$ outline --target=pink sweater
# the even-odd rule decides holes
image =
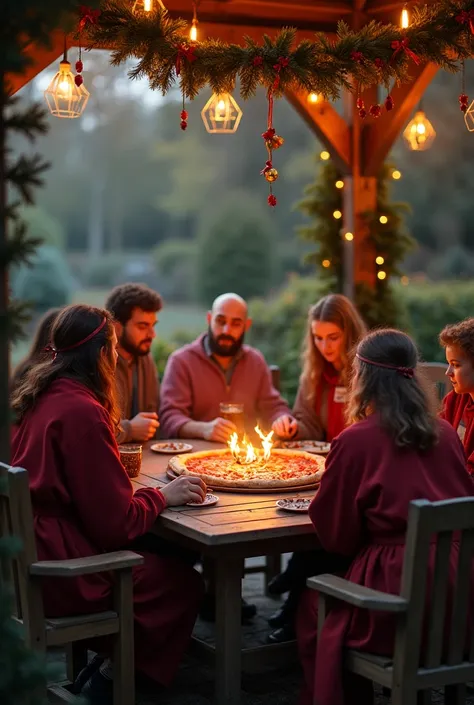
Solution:
[[[271,374],[263,356],[258,350],[246,345],[242,346],[242,355],[236,364],[230,385],[227,386],[224,374],[212,359],[204,351],[202,342],[204,335],[173,353],[168,360],[161,387],[159,413],[162,438],[176,438],[181,427],[190,420],[207,422],[219,417],[219,402],[243,403],[248,428],[252,429],[259,420],[264,430],[269,430],[273,421],[281,415],[290,413],[288,406],[272,385]]]

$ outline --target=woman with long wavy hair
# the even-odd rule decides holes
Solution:
[[[330,442],[346,427],[346,399],[352,360],[355,347],[366,331],[365,325],[357,310],[348,298],[339,294],[332,294],[324,297],[309,310],[302,360],[302,374],[293,413],[298,423],[298,439],[324,440]],[[318,573],[338,571],[346,564],[339,557],[328,555],[321,551],[308,551],[293,554],[285,571],[276,577],[269,585],[269,592],[276,595],[290,592],[281,608],[270,617],[269,623],[275,630],[267,637],[271,644],[295,639],[294,621],[301,594],[305,587],[307,578]]]
[[[121,463],[115,433],[120,414],[115,397],[116,334],[112,320],[105,310],[76,304],[62,310],[54,322],[48,359],[33,365],[13,394],[11,403],[16,419],[12,441],[12,464],[28,469],[34,518],[34,525],[39,561],[81,558],[128,547],[150,530],[165,506],[203,500],[205,488],[203,481],[180,478],[160,490],[146,487],[135,492]],[[143,551],[144,563],[134,569],[134,606],[137,673],[167,686],[176,671],[190,636],[197,613],[201,589],[200,577],[192,568],[176,558]],[[47,579],[43,583],[45,612],[49,617],[61,617],[94,611],[101,612],[112,608],[112,576],[101,574],[69,579]],[[91,703],[112,704],[112,663],[107,659],[95,669],[86,670],[89,680],[82,676],[83,694]]]
[[[350,564],[345,576],[351,582],[388,593],[399,594],[405,546],[409,504],[412,500],[424,498],[431,502],[474,495],[474,484],[466,471],[463,448],[455,430],[445,421],[437,418],[437,404],[431,389],[419,374],[417,349],[409,336],[397,330],[386,329],[369,333],[358,346],[348,404],[348,419],[351,424],[332,444],[319,490],[310,506],[309,513],[319,542],[324,550],[346,556]],[[392,654],[396,622],[390,613],[371,612],[339,602],[327,615],[318,640],[317,635],[317,592],[306,590],[301,600],[297,623],[298,646],[305,674],[305,688],[300,705],[329,705],[370,704],[373,700],[372,683],[343,671],[343,650],[347,647],[388,656]],[[454,550],[450,556],[453,576],[457,558]],[[434,544],[429,564],[433,570],[436,548]]]

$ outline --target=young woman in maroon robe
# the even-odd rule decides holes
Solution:
[[[399,594],[409,502],[421,498],[434,501],[474,495],[474,485],[466,472],[463,447],[455,431],[447,422],[436,418],[436,401],[417,372],[417,351],[410,337],[396,330],[380,330],[369,334],[359,345],[354,365],[355,371],[348,403],[348,415],[352,425],[340,434],[331,446],[320,488],[309,509],[319,543],[328,551],[343,554],[352,560],[345,577],[352,582],[393,594]],[[301,601],[297,622],[298,645],[305,676],[305,686],[300,705],[369,705],[372,701],[372,682],[344,673],[342,665],[343,647],[350,647],[384,655],[392,654],[395,622],[391,614],[358,609],[342,602],[336,603],[325,620],[320,639],[317,643],[317,592],[306,589]]]
[[[367,330],[357,310],[348,298],[337,293],[325,297],[309,309],[303,356],[303,369],[293,413],[298,422],[298,439],[324,440],[330,442],[346,427],[345,413],[348,379],[355,347]],[[307,577],[320,573],[338,571],[342,565],[338,557],[329,555],[322,551],[298,552],[292,556],[285,572],[278,576],[270,583],[269,590],[272,594],[280,594],[289,591],[288,597],[282,608],[269,619],[270,625],[276,628],[267,638],[273,643],[294,639],[294,621],[300,595],[305,587]]]
[[[107,311],[77,304],[63,310],[54,322],[49,360],[34,365],[12,397],[12,406],[17,418],[12,441],[12,464],[28,469],[39,560],[74,559],[131,546],[134,540],[146,534],[166,506],[201,500],[205,494],[205,485],[199,480],[174,481],[161,490],[144,488],[135,492],[121,463],[115,435],[119,414],[114,395],[114,378],[117,338]],[[201,578],[190,566],[176,558],[143,552],[145,563],[134,570],[134,605],[137,672],[167,686],[176,672],[192,631],[201,595]],[[72,579],[52,579],[43,581],[45,612],[51,618],[111,609],[112,578],[105,573]],[[109,662],[96,671],[84,690],[90,701],[104,703],[113,701]]]
[[[474,322],[474,318],[469,318],[457,324],[449,325],[444,328],[439,337],[441,345],[445,348],[448,367],[446,374],[451,380],[453,388],[444,399],[441,417],[446,419],[456,430],[463,444],[467,459],[467,468],[470,474],[474,476]]]

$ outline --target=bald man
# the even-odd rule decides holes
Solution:
[[[244,344],[245,334],[251,325],[246,302],[238,294],[229,293],[218,296],[207,315],[208,330],[194,341],[173,353],[168,360],[161,387],[160,417],[162,436],[166,438],[201,438],[212,441],[227,442],[231,434],[237,429],[231,421],[220,416],[219,406],[222,401],[243,404],[247,432],[251,432],[258,422],[265,432],[273,427],[280,437],[291,438],[297,432],[297,422],[291,415],[286,403],[272,385],[271,374],[263,356],[258,350]]]

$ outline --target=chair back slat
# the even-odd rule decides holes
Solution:
[[[451,532],[440,533],[437,541],[433,582],[431,594],[431,608],[429,618],[427,651],[424,663],[425,667],[432,668],[439,666],[441,662],[444,641],[446,608],[448,594],[449,572],[452,536]]]
[[[439,402],[446,396],[448,389],[448,384],[449,380],[446,375],[446,371],[448,367],[447,363],[429,362],[420,363],[419,368],[427,379],[434,385]]]
[[[470,598],[471,582],[472,562],[474,551],[474,528],[472,529],[463,531],[461,538],[454,591],[451,625],[448,656],[448,665],[455,665],[461,662],[463,658],[466,641]]]
[[[0,538],[7,540],[13,537],[11,522],[9,495],[8,474],[9,466],[0,463]],[[22,618],[17,566],[13,556],[8,554],[2,556],[0,569],[1,571],[0,575],[5,584],[10,585],[12,592],[12,601],[13,615],[19,619]]]

